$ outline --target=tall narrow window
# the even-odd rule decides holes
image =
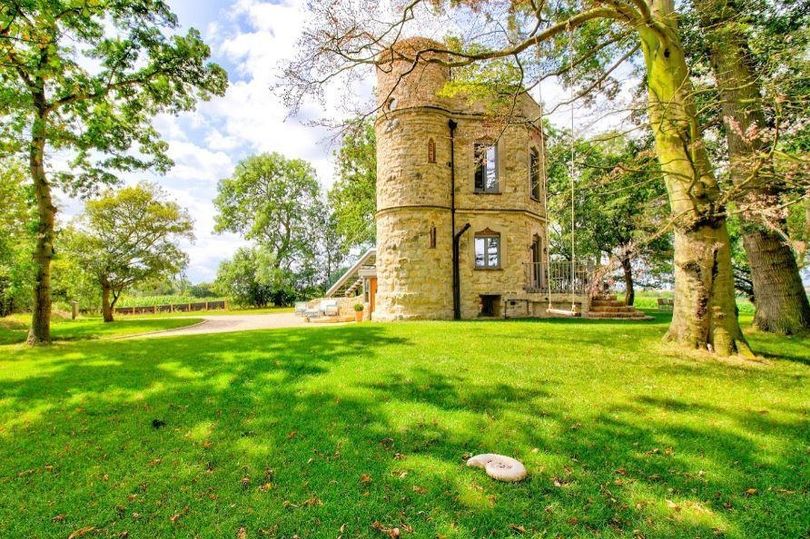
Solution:
[[[429,248],[436,248],[436,242],[437,230],[435,226],[432,226],[430,230],[429,239]]]
[[[530,277],[531,281],[530,285],[534,288],[541,288],[543,279],[542,272],[542,246],[540,237],[535,234],[531,246],[531,266]]]
[[[497,153],[496,145],[489,143],[475,143],[474,147],[475,163],[475,192],[490,193],[498,192]]]
[[[433,138],[430,138],[428,142],[428,162],[431,163],[436,163],[436,152],[435,143]]]
[[[540,158],[539,151],[535,148],[531,148],[529,154],[529,165],[530,187],[531,197],[537,200],[540,200],[541,192],[540,164],[539,162]]]
[[[486,231],[481,233],[477,233],[474,238],[475,258],[475,267],[481,269],[497,269],[501,267],[500,238],[499,234]]]

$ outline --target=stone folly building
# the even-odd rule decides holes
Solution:
[[[545,316],[549,299],[571,308],[571,294],[550,298],[546,269],[547,229],[543,172],[545,155],[540,125],[541,107],[527,94],[519,95],[510,123],[497,125],[487,119],[484,103],[472,103],[464,97],[444,97],[440,92],[451,77],[450,69],[437,63],[413,60],[418,52],[443,46],[421,37],[401,41],[378,60],[377,85],[380,113],[375,124],[377,147],[377,248],[366,253],[327,293],[327,297],[351,296],[362,291],[372,320],[383,320]],[[580,311],[588,308],[586,295],[578,297]]]
[[[463,97],[439,97],[440,92],[450,77],[450,69],[436,63],[412,61],[418,51],[443,45],[418,38],[399,42],[390,59],[377,69],[377,89],[382,108],[376,123],[378,168],[377,179],[377,248],[376,252],[377,286],[374,319],[385,320],[416,318],[451,319],[456,312],[460,318],[504,315],[504,300],[525,297],[526,264],[535,260],[540,270],[546,241],[546,223],[540,162],[544,154],[538,125],[531,121],[540,119],[541,109],[527,94],[522,95],[513,121],[507,126],[488,126],[482,104],[471,104]]]
[[[545,157],[539,123],[541,107],[526,93],[519,97],[513,120],[504,126],[488,123],[483,104],[470,103],[465,97],[441,97],[440,92],[451,76],[450,69],[434,62],[412,62],[418,51],[443,46],[421,37],[401,41],[381,59],[377,72],[377,90],[381,110],[375,125],[377,145],[377,247],[332,287],[327,295],[349,295],[362,289],[374,320],[475,318],[480,316],[537,315],[532,300],[542,300],[530,291],[543,289],[547,223],[543,189],[542,161]]]

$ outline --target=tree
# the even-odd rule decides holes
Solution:
[[[291,271],[274,266],[275,258],[274,254],[257,247],[238,249],[231,260],[222,262],[219,267],[215,283],[216,290],[221,294],[226,296],[239,305],[261,308],[271,304],[278,306],[287,305],[296,299],[297,295],[295,285],[297,281],[295,276]]]
[[[30,207],[31,192],[25,181],[25,170],[23,164],[15,160],[0,161],[0,316],[5,316],[29,304],[29,295],[25,293],[31,283],[29,277],[31,273],[30,251],[34,241],[32,225],[34,220]]]
[[[322,202],[319,185],[312,167],[305,161],[298,159],[288,159],[277,153],[266,153],[247,158],[240,162],[231,177],[219,181],[218,194],[214,202],[219,212],[216,218],[215,231],[220,232],[228,231],[241,234],[245,238],[256,242],[262,249],[270,266],[276,269],[296,270],[312,263],[315,256],[321,222],[326,211]]]
[[[225,94],[227,75],[219,66],[207,62],[211,52],[194,28],[183,35],[176,33],[177,18],[162,0],[28,0],[0,3],[0,115],[5,119],[0,130],[0,146],[4,153],[27,154],[29,173],[34,189],[38,224],[34,259],[36,263],[32,325],[27,342],[34,344],[50,342],[51,278],[56,210],[52,190],[55,184],[73,193],[87,193],[97,186],[116,182],[112,171],[153,168],[164,172],[171,164],[166,154],[167,147],[149,121],[156,112],[175,113],[193,108],[197,100]],[[57,152],[69,159],[69,165],[59,172],[51,158]]]
[[[481,26],[467,29],[468,41],[456,37],[443,46],[413,52],[391,48],[393,43],[417,18],[415,13],[422,3],[418,0],[408,4],[394,21],[386,21],[366,3],[335,2],[311,4],[313,24],[307,28],[298,47],[299,53],[285,71],[286,102],[294,111],[308,94],[322,94],[327,83],[346,73],[343,79],[369,72],[358,67],[389,69],[393,59],[415,66],[420,61],[442,64],[465,78],[464,68],[472,66],[473,83],[487,80],[487,70],[494,72],[498,91],[516,95],[527,87],[525,76],[532,77],[531,85],[553,74],[543,62],[555,62],[561,42],[583,41],[596,43],[583,58],[567,57],[567,65],[557,67],[560,72],[570,71],[573,66],[589,61],[619,43],[625,46],[616,66],[640,49],[643,56],[647,98],[647,114],[655,142],[655,149],[669,197],[675,238],[675,307],[667,338],[684,346],[711,350],[723,355],[750,351],[737,319],[726,216],[720,189],[703,140],[686,57],[680,38],[674,0],[593,0],[585,5],[514,0],[504,9],[503,3],[474,0],[430,3],[436,10],[423,9],[420,16],[463,11],[467,21]],[[585,94],[600,84],[616,67],[610,67],[604,76],[588,83]]]
[[[373,121],[360,119],[354,122],[344,134],[340,149],[336,152],[338,178],[328,194],[329,203],[334,215],[334,228],[348,248],[357,247],[367,247],[374,245],[376,237],[375,217],[376,207],[376,141]]]
[[[66,256],[73,257],[96,282],[101,290],[103,319],[112,323],[114,306],[124,290],[148,279],[166,278],[175,275],[185,267],[188,257],[177,244],[180,239],[192,239],[193,222],[187,212],[174,202],[166,200],[163,192],[155,184],[142,183],[114,191],[108,191],[101,197],[87,202],[82,216],[73,227],[63,231]]]
[[[635,295],[634,260],[649,268],[658,267],[672,256],[670,235],[666,233],[666,192],[662,182],[650,139],[634,140],[621,133],[611,132],[589,139],[578,139],[575,143],[576,166],[578,171],[575,192],[575,250],[578,257],[600,260],[603,254],[608,256],[613,267],[621,269],[625,287],[625,303],[633,306]],[[548,170],[549,208],[551,216],[568,216],[571,207],[570,172],[570,134],[549,128],[547,136],[549,166]],[[570,258],[570,222],[564,217],[559,223],[558,253]]]
[[[796,22],[791,23],[781,12],[769,17],[768,6],[756,0],[693,0],[700,29],[699,35],[709,59],[719,95],[719,110],[727,143],[731,185],[738,190],[738,205],[743,215],[741,234],[750,269],[751,283],[756,304],[755,325],[762,330],[790,334],[810,328],[810,304],[802,282],[795,256],[787,237],[787,211],[774,211],[784,204],[791,187],[774,162],[776,138],[783,128],[779,114],[768,114],[764,105],[763,81],[767,81],[767,69],[785,71],[784,63],[776,66],[765,61],[757,61],[749,45],[751,29],[756,27],[777,41],[784,41],[793,26],[803,19],[802,8],[793,7]],[[793,51],[801,49],[800,42],[790,44]]]

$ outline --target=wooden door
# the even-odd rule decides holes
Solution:
[[[371,315],[375,310],[376,301],[377,283],[377,277],[373,277],[369,279],[369,314]]]

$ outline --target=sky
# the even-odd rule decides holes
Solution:
[[[229,87],[225,96],[200,103],[195,111],[176,116],[162,115],[155,118],[155,125],[169,145],[169,154],[176,164],[165,176],[143,171],[123,178],[128,184],[145,179],[160,184],[174,200],[189,210],[195,221],[195,242],[182,245],[191,258],[185,275],[193,282],[213,281],[220,262],[231,257],[235,250],[247,243],[236,235],[213,233],[216,210],[213,205],[218,180],[228,177],[242,158],[261,152],[279,152],[287,157],[304,159],[312,164],[323,187],[328,188],[334,181],[334,136],[325,129],[305,125],[297,118],[288,118],[288,112],[271,89],[281,64],[292,56],[306,16],[304,0],[170,0],[183,28],[196,27],[212,49],[212,60],[225,68],[229,76]],[[549,108],[566,97],[558,84],[544,83],[541,96]],[[301,113],[308,117],[330,117],[337,112],[310,106]],[[63,210],[68,217],[82,209],[78,201],[66,201]],[[561,109],[551,119],[563,122],[569,113]],[[369,97],[373,81],[369,81],[368,87],[360,90]]]

